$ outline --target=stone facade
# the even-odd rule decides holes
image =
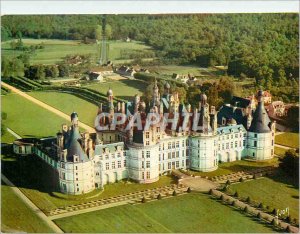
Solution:
[[[176,169],[189,169],[206,172],[217,170],[219,163],[240,160],[246,157],[256,160],[272,159],[274,152],[275,123],[271,123],[265,111],[262,92],[259,93],[258,105],[254,111],[246,114],[251,116],[251,122],[245,126],[234,120],[226,121],[226,125],[217,124],[217,112],[213,106],[209,106],[206,95],[201,94],[199,106],[192,111],[190,105],[179,104],[178,93],[169,94],[170,85],[166,84],[164,94],[160,95],[156,82],[153,89],[152,103],[147,105],[136,95],[133,103],[113,103],[113,93],[111,89],[107,92],[107,103],[100,104],[98,114],[105,112],[109,114],[98,118],[95,123],[96,134],[79,133],[78,122],[78,117],[77,113],[72,113],[71,118],[72,123],[70,127],[63,125],[61,132],[57,133],[56,142],[52,144],[51,148],[56,154],[52,159],[53,167],[59,174],[59,184],[61,192],[69,194],[80,194],[89,192],[97,188],[101,188],[106,184],[116,182],[123,179],[131,179],[139,183],[151,183],[159,180],[159,176]],[[115,113],[122,113],[133,118],[135,113],[140,113],[142,117],[141,121],[144,128],[147,113],[157,113],[161,116],[167,112],[174,120],[177,112],[181,123],[183,114],[189,113],[193,117],[197,116],[196,130],[191,127],[195,124],[195,119],[188,119],[187,128],[183,129],[178,125],[173,129],[168,123],[165,129],[161,128],[161,122],[152,125],[147,129],[136,129],[136,127],[127,128],[125,122],[113,127]],[[14,152],[18,154],[28,154],[34,152],[26,146],[26,152],[22,147],[22,143],[14,142]],[[28,145],[36,149],[41,146],[33,143]],[[103,130],[98,126],[108,125],[107,129]],[[41,158],[49,164],[49,159]]]

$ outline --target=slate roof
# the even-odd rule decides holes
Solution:
[[[81,146],[79,141],[81,140],[81,135],[80,135],[78,127],[74,127],[74,125],[71,130],[70,134],[66,143],[65,147],[67,150],[67,161],[71,161],[71,162],[75,161],[73,159],[74,155],[78,155],[79,157],[79,161],[81,162],[85,162],[89,161],[88,157],[87,156],[84,152]]]
[[[218,134],[222,134],[237,133],[241,131],[244,132],[246,132],[246,130],[243,125],[239,124],[241,125],[237,125],[229,126],[219,127],[217,130]]]
[[[245,108],[249,106],[251,102],[249,99],[239,97],[235,96],[234,95],[231,101],[231,105],[234,106],[242,108]]]
[[[265,109],[264,104],[263,102],[259,102],[257,107],[253,115],[253,119],[251,123],[251,125],[249,129],[250,132],[261,133],[267,133],[271,131],[269,126],[270,122],[271,122]]]
[[[237,123],[238,124],[242,124],[246,129],[247,125],[247,116],[243,114],[242,110],[240,108],[236,108],[231,106],[223,105],[220,109],[217,115],[217,121],[219,125],[222,125],[222,119],[224,118],[228,120],[230,119],[234,119]]]
[[[106,148],[108,148],[110,153],[114,153],[116,151],[116,147],[119,146],[125,147],[124,146],[124,142],[116,142],[118,143],[114,143],[102,145],[96,145],[95,149],[95,153],[93,154],[98,155],[102,155],[104,152]]]

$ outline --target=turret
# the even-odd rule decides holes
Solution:
[[[75,112],[74,111],[71,115],[71,120],[72,126],[78,127],[78,114]]]

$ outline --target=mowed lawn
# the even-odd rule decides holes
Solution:
[[[211,177],[217,176],[224,175],[240,171],[244,171],[256,169],[262,167],[272,166],[278,164],[278,160],[277,158],[273,158],[273,159],[262,161],[264,162],[259,162],[243,160],[238,161],[230,162],[219,163],[218,168],[217,170],[210,172],[202,172],[190,171],[192,174],[197,175]]]
[[[75,40],[37,39],[22,39],[25,46],[35,45],[43,43],[45,47],[44,49],[37,49],[35,53],[31,57],[31,64],[54,64],[62,61],[65,56],[78,54],[82,55],[86,55],[91,54],[92,60],[96,63],[100,56],[100,48],[96,43],[92,44],[85,44],[80,41]],[[119,63],[127,62],[127,60],[122,60],[121,56],[121,50],[141,50],[139,51],[148,50],[152,50],[152,48],[140,42],[133,41],[129,43],[121,41],[111,41],[110,43],[108,55],[110,60],[116,62],[120,59]],[[12,58],[22,53],[22,51],[15,51],[11,49],[10,45],[10,41],[1,43],[2,49],[2,55],[6,57]]]
[[[298,212],[299,214],[299,187],[293,186],[295,184],[291,182],[292,179],[281,173],[277,175],[269,178],[265,177],[259,179],[248,181],[241,183],[230,185],[230,191],[234,192],[237,191],[240,197],[246,197],[250,196],[251,199],[257,202],[262,202],[266,206],[268,206],[272,209],[276,208],[279,209],[284,209],[289,207],[291,217],[299,219]]]
[[[107,92],[109,88],[111,88],[113,92],[114,96],[128,100],[132,100],[134,95],[137,94],[142,95],[148,85],[146,82],[138,80],[134,80],[124,79],[125,80],[114,81],[110,81],[103,83],[97,83],[89,85],[86,87],[93,89],[102,93],[106,95]]]
[[[89,102],[74,95],[66,93],[54,92],[29,92],[28,94],[33,97],[69,115],[74,111],[78,113],[79,120],[84,123],[92,127],[94,127],[94,121],[97,114],[98,108],[96,105]]]
[[[54,220],[65,232],[81,232],[85,233],[89,232],[112,233],[154,233],[177,232],[182,233],[219,232],[223,233],[227,232],[252,233],[261,233],[274,232],[272,229],[255,221],[241,213],[212,199],[208,195],[197,193],[193,193],[185,195],[137,205],[126,205],[73,216]]]
[[[278,144],[294,148],[299,148],[299,133],[285,132],[285,133],[278,135],[275,136],[275,143]]]
[[[38,137],[55,136],[57,132],[61,129],[61,124],[68,123],[68,121],[47,110],[16,94],[12,93],[2,97],[1,102],[2,111],[7,113],[7,119],[3,121],[4,125],[23,137]]]
[[[30,232],[28,233],[36,232],[40,233],[45,232],[52,233],[53,231],[48,225],[35,214],[33,213],[31,209],[26,206],[15,194],[9,186],[3,185],[1,187],[1,231],[6,232]]]

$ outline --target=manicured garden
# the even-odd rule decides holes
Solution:
[[[131,232],[141,233],[146,232],[177,232],[181,233],[204,232],[229,232],[252,233],[259,232],[261,233],[274,232],[270,227],[253,220],[241,213],[212,199],[208,195],[197,193],[193,193],[185,195],[137,205],[126,205],[73,216],[65,218],[54,220],[65,232],[110,232],[114,233]]]
[[[299,133],[286,132],[282,134],[280,134],[275,136],[275,143],[278,144],[294,148],[299,148]]]
[[[28,233],[37,232],[39,233],[46,232],[50,233],[54,231],[42,220],[29,208],[17,197],[10,187],[2,184],[1,189],[1,231],[4,232],[30,232]]]
[[[284,209],[289,208],[291,217],[300,220],[298,215],[299,211],[299,187],[293,182],[292,178],[289,177],[282,172],[280,172],[273,176],[260,178],[258,179],[236,184],[232,184],[229,188],[231,192],[238,192],[239,196],[244,198],[249,196],[252,200],[270,207],[270,210],[275,209]]]

